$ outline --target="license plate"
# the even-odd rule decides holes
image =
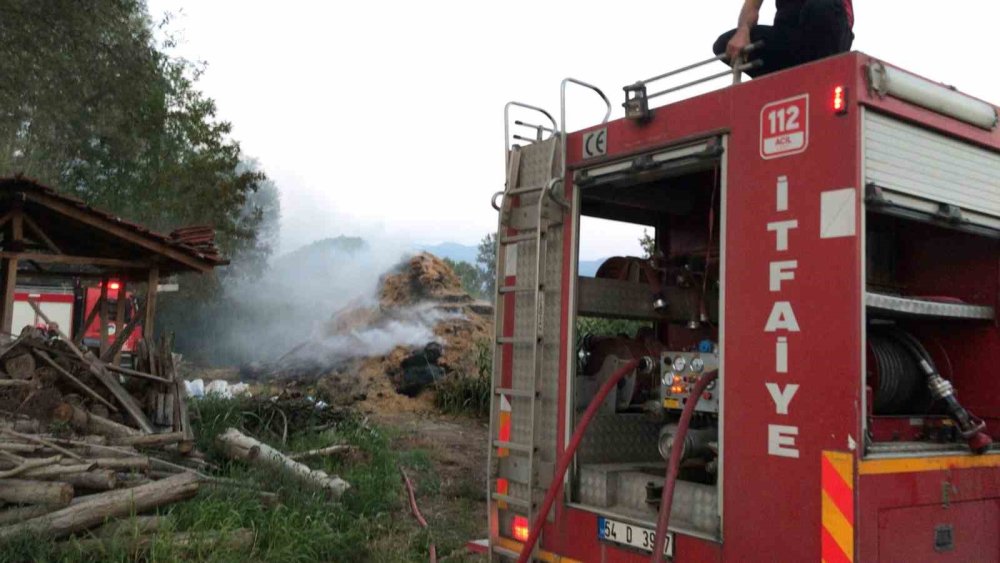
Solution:
[[[655,530],[602,517],[598,517],[598,539],[631,547],[652,553],[655,536]],[[667,533],[664,549],[664,555],[673,558],[674,533]]]

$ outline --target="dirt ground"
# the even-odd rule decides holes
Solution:
[[[425,456],[430,467],[420,473],[426,478],[424,482],[415,480],[417,501],[438,546],[438,557],[451,561],[485,561],[485,558],[468,554],[464,548],[464,543],[469,540],[485,538],[487,514],[485,478],[487,459],[488,422],[484,420],[414,412],[386,413],[371,414],[371,420],[388,431],[399,450]],[[385,542],[393,542],[393,538],[385,538]]]

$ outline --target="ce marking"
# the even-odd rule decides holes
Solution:
[[[588,159],[606,155],[607,151],[607,128],[597,130],[585,134],[583,140],[582,159]]]

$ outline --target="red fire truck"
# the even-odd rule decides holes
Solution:
[[[1000,247],[1000,137],[995,106],[855,51],[656,108],[654,83],[673,72],[626,87],[626,118],[608,122],[611,104],[598,88],[574,79],[564,81],[560,121],[538,107],[512,102],[508,107],[507,186],[493,198],[498,212],[498,291],[488,490],[491,560],[646,562],[659,547],[673,561],[1000,561],[1000,450],[990,438],[1000,436]],[[610,219],[655,229],[655,251],[650,259],[622,257],[607,261],[594,278],[577,276],[579,241],[588,236],[582,217]],[[604,121],[583,131],[565,133],[565,91],[589,87],[609,106]],[[580,317],[635,320],[631,334],[577,334]],[[533,111],[547,124],[508,121]],[[512,136],[516,126],[530,127],[534,134]]]
[[[71,286],[47,286],[33,285],[19,286],[15,294],[13,330],[16,335],[25,326],[44,326],[44,322],[29,304],[29,300],[35,301],[50,320],[57,324],[72,338],[76,339],[82,330],[82,345],[97,350],[100,346],[100,324],[98,310],[102,289],[100,284],[85,286],[78,282]],[[124,307],[122,325],[127,325],[139,312],[136,296],[128,291],[121,297],[121,283],[116,280],[109,280],[107,289],[108,345],[116,343],[118,328],[116,322],[118,306]],[[142,326],[138,325],[129,335],[122,347],[123,355],[131,354],[142,337]]]

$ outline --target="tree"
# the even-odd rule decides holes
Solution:
[[[214,226],[219,250],[233,262],[220,276],[185,276],[179,293],[165,295],[160,304],[161,326],[184,336],[202,335],[201,341],[214,341],[212,316],[223,309],[220,281],[231,275],[252,276],[263,269],[276,240],[279,211],[276,187],[268,181],[257,163],[245,160],[239,144],[230,137],[231,124],[217,118],[215,102],[195,88],[202,67],[168,54],[174,42],[169,35],[161,44],[153,37],[156,29],[166,33],[169,17],[155,24],[149,17],[144,0],[94,0],[83,3],[76,0],[6,0],[0,4],[0,114],[0,175],[24,174],[68,194],[159,231],[168,232],[180,226],[197,224]]]
[[[464,261],[455,261],[446,257],[442,260],[451,267],[455,273],[461,280],[463,288],[473,297],[483,297],[482,277],[480,271],[474,266],[468,262]]]
[[[168,231],[186,224],[211,224],[217,229],[219,247],[228,257],[256,244],[256,231],[260,217],[243,213],[247,199],[264,179],[262,171],[239,169],[242,156],[239,144],[230,138],[231,124],[217,119],[215,102],[194,88],[201,69],[185,60],[168,56],[171,38],[161,45],[154,40],[154,27],[142,0],[96,0],[82,4],[73,0],[9,0],[0,5],[0,75],[7,77],[0,86],[0,175],[21,172],[55,188],[157,230]]]
[[[489,233],[482,238],[479,244],[476,262],[477,269],[479,270],[484,295],[489,296],[490,301],[494,300],[496,289],[496,274],[497,270],[496,259],[497,246],[496,245],[496,235],[493,233]]]
[[[644,252],[644,258],[648,259],[654,257],[656,243],[654,238],[650,235],[646,229],[643,229],[643,234],[639,239],[639,243]]]

